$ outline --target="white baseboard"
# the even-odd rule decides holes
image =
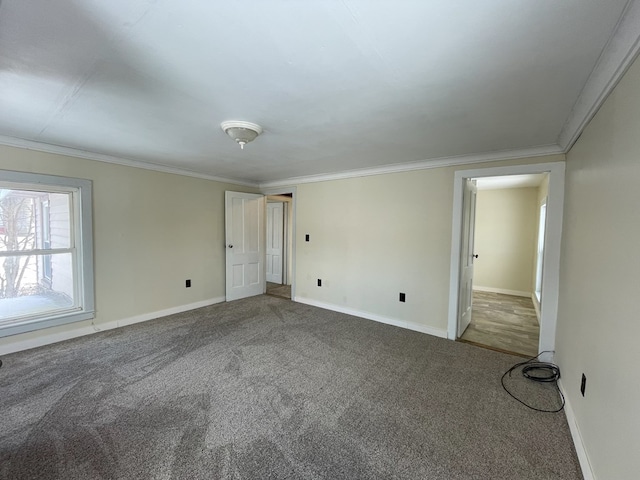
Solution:
[[[87,321],[79,322],[86,324],[66,331],[51,333],[44,333],[33,338],[29,338],[22,340],[18,340],[4,345],[0,345],[0,355],[5,355],[67,340],[99,332],[113,329],[146,321],[211,305],[226,301],[225,297],[217,297],[194,303],[179,306],[126,318],[103,323],[86,325]]]
[[[295,297],[294,301],[313,306],[366,319],[407,329],[431,335],[442,338],[447,338],[447,333],[446,329],[441,329],[406,321],[394,319],[341,306],[326,303],[302,297]]]
[[[473,285],[473,290],[481,291],[483,292],[498,293],[502,294],[509,295],[524,297],[531,297],[532,293],[528,292],[512,290],[496,288],[492,287],[486,287]]]
[[[536,316],[539,326],[541,317],[540,305],[535,293],[535,292],[531,294],[531,298],[536,314]]]
[[[572,437],[578,458],[581,467],[584,480],[596,480],[596,478],[591,467],[587,452],[583,442],[577,422],[570,402],[563,387],[561,380],[559,380],[558,385],[565,398],[565,405],[564,410],[567,421]]]

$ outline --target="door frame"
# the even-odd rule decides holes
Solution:
[[[547,200],[547,227],[545,233],[545,250],[543,256],[543,273],[542,277],[543,289],[541,306],[539,346],[538,351],[555,351],[555,338],[558,307],[560,259],[564,198],[564,186],[565,162],[551,162],[527,165],[516,165],[455,171],[454,181],[450,275],[450,287],[447,338],[457,340],[457,329],[458,303],[461,270],[460,259],[462,245],[463,187],[466,179],[496,176],[549,173],[549,188]],[[553,355],[545,355],[548,360]]]
[[[296,293],[296,240],[297,236],[296,233],[297,211],[297,187],[293,186],[288,187],[278,187],[264,188],[260,190],[260,193],[266,196],[271,195],[292,194],[291,209],[292,209],[291,216],[292,220],[291,229],[291,272],[292,272],[290,280],[291,286],[291,300],[296,301],[295,291]]]

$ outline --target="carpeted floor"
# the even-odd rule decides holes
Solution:
[[[283,478],[320,479],[582,479],[564,414],[541,414],[525,408],[501,390],[500,375],[519,358],[265,295],[210,307],[7,356],[0,371],[0,479],[270,479]],[[555,397],[545,386],[521,384],[515,379],[512,386],[532,402],[553,402]]]

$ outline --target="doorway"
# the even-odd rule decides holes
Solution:
[[[511,166],[459,171],[455,173],[453,214],[448,333],[448,339],[458,339],[463,333],[465,327],[460,321],[460,316],[465,310],[462,294],[466,254],[475,256],[476,252],[465,253],[465,225],[469,220],[469,212],[464,209],[471,202],[465,201],[465,192],[469,180],[490,177],[505,177],[511,175],[526,175],[548,173],[548,190],[545,210],[546,214],[545,246],[542,262],[541,282],[544,287],[541,292],[540,313],[540,332],[536,352],[553,351],[555,346],[555,333],[558,297],[560,244],[562,221],[562,214],[564,191],[564,162],[555,162],[542,164]],[[552,358],[549,354],[542,358]]]
[[[291,232],[292,220],[292,194],[282,194],[278,195],[267,195],[266,232],[266,264],[265,268],[266,280],[266,294],[291,299],[291,266],[292,236]]]
[[[537,237],[539,205],[546,200],[548,182],[547,173],[522,175],[509,175],[468,180],[474,184],[473,200],[469,208],[465,207],[465,229],[468,225],[472,232],[468,236],[463,230],[463,237],[470,241],[471,246],[463,245],[462,262],[472,263],[472,276],[466,273],[471,269],[465,265],[461,288],[472,297],[472,305],[467,306],[468,312],[460,316],[470,315],[470,321],[464,322],[459,340],[493,349],[530,357],[538,354],[539,334],[539,322],[533,302],[536,283],[534,278],[536,258],[539,248]],[[467,215],[476,218],[474,222],[467,221]],[[472,249],[473,255],[465,255],[467,249]],[[467,287],[466,282],[473,282]]]
[[[295,261],[296,239],[296,214],[297,196],[296,187],[274,187],[261,190],[267,200],[267,217],[271,208],[272,212],[271,227],[269,227],[270,218],[267,218],[267,236],[272,235],[271,239],[267,238],[265,253],[272,256],[267,259],[267,264],[265,271],[266,285],[265,294],[295,300]],[[282,252],[278,247],[278,241],[272,239],[278,239],[282,234]],[[278,276],[278,268],[281,268],[282,276]],[[281,210],[277,204],[283,205]],[[271,260],[271,266],[267,265]],[[270,208],[269,204],[275,205]],[[281,259],[276,258],[281,255]]]
[[[267,197],[271,196],[274,200],[287,204],[283,209],[282,227],[283,233],[281,256],[283,262],[277,275],[275,286],[281,286],[277,295],[295,300],[295,218],[296,206],[295,187],[272,189],[261,194],[250,194],[239,192],[225,191],[226,300],[229,301],[267,293],[267,253]]]

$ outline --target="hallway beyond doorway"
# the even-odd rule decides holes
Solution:
[[[291,285],[285,285],[269,282],[267,282],[266,290],[266,294],[280,297],[288,299],[291,299]]]

